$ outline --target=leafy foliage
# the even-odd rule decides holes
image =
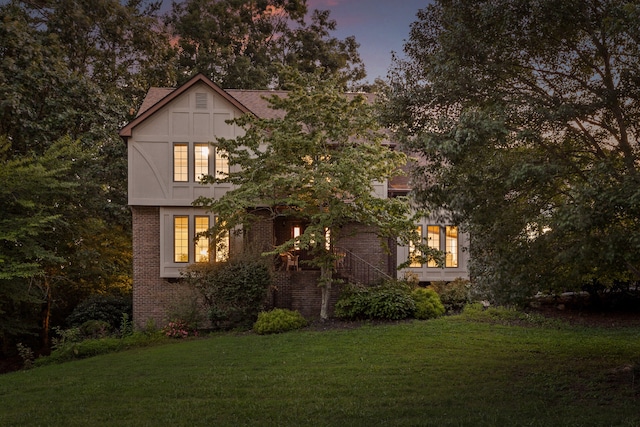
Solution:
[[[416,301],[412,296],[412,289],[407,283],[396,281],[390,281],[380,285],[372,286],[366,286],[351,284],[345,287],[335,305],[335,316],[352,320],[367,319],[399,320],[412,317],[416,309]]]
[[[34,362],[34,366],[42,366],[62,363],[73,360],[82,359],[104,354],[127,350],[133,348],[147,347],[162,342],[167,339],[159,332],[138,332],[122,337],[111,336],[97,339],[91,339],[67,338],[59,342],[49,356],[37,358]],[[77,331],[77,329],[72,329],[68,331]]]
[[[336,22],[330,18],[329,11],[312,11],[310,24],[306,19],[308,8],[305,0],[264,0],[248,2],[240,0],[189,0],[173,3],[173,9],[165,19],[178,43],[178,68],[185,79],[200,71],[222,87],[248,89],[287,88],[287,82],[283,78],[283,67],[292,67],[303,73],[312,73],[320,68],[324,78],[338,78],[344,87],[365,77],[364,67],[357,51],[358,45],[352,36],[340,41],[329,34],[336,29]]]
[[[441,316],[446,312],[438,294],[433,289],[423,288],[416,288],[411,291],[411,296],[414,300],[415,304],[415,310],[414,317],[418,319],[429,319]]]
[[[449,282],[432,282],[430,286],[438,295],[447,313],[452,313],[461,311],[466,305],[472,302],[474,298],[472,284],[469,280],[459,278]]]
[[[475,281],[493,300],[519,302],[538,291],[574,290],[594,282],[608,287],[640,279],[640,162],[638,146],[640,109],[639,58],[640,10],[637,4],[618,0],[573,2],[500,0],[472,2],[438,1],[419,12],[405,48],[408,59],[396,61],[388,120],[398,125],[408,148],[425,160],[415,170],[416,198],[424,207],[444,209],[471,234],[471,272]]]
[[[142,0],[131,0],[124,3],[117,0],[25,2],[13,0],[0,5],[0,160],[2,164],[2,209],[0,218],[0,260],[2,267],[0,321],[0,337],[3,351],[16,334],[39,329],[43,346],[48,346],[48,333],[52,324],[62,324],[78,302],[95,293],[127,293],[131,287],[131,261],[130,216],[126,200],[126,148],[117,134],[118,127],[132,115],[149,85],[164,85],[173,82],[169,70],[171,51],[167,36],[158,29],[156,17],[158,4],[146,6]],[[5,235],[4,224],[12,226]]]
[[[200,292],[209,311],[210,319],[214,328],[221,329],[227,329],[235,327],[249,327],[254,323],[266,300],[267,291],[271,283],[271,273],[265,264],[260,260],[234,259],[224,263],[193,264],[183,275],[182,280],[188,285],[193,287]]]
[[[273,309],[273,310],[259,313],[258,318],[253,327],[253,330],[260,335],[266,334],[279,333],[299,329],[307,325],[307,321],[299,312],[286,309]]]
[[[131,317],[132,311],[132,302],[130,297],[124,297],[105,295],[94,295],[81,302],[76,307],[66,320],[67,325],[71,327],[78,327],[85,324],[89,321],[101,321],[106,322],[111,330],[120,330],[122,323],[124,314]]]
[[[382,237],[399,237],[408,240],[415,227],[409,202],[403,198],[382,198],[375,194],[374,185],[398,174],[406,161],[406,156],[383,145],[384,138],[371,105],[363,95],[346,96],[337,80],[326,80],[319,74],[302,76],[292,71],[290,78],[291,91],[284,97],[272,96],[268,100],[272,109],[284,112],[283,118],[265,119],[247,115],[233,121],[247,132],[236,139],[219,139],[216,144],[228,154],[231,173],[221,181],[233,184],[234,188],[219,199],[200,198],[193,204],[208,208],[221,219],[214,231],[216,241],[240,226],[247,228],[260,219],[294,218],[305,223],[306,227],[298,238],[289,240],[275,248],[265,248],[268,254],[283,253],[295,247],[309,251],[314,265],[321,269],[322,302],[321,317],[327,318],[327,307],[335,256],[331,249],[340,238],[343,227],[355,223],[372,227]],[[213,176],[205,179],[207,183],[219,182]],[[263,207],[256,210],[256,201]]]

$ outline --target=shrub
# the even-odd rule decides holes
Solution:
[[[190,327],[188,323],[184,321],[172,321],[163,329],[163,333],[167,336],[173,338],[186,338],[190,336],[197,336],[197,330]]]
[[[168,324],[164,329],[166,332],[173,322],[173,328],[176,329],[175,326],[180,325],[180,329],[184,330],[193,335],[195,331],[201,328],[205,320],[205,315],[206,309],[199,300],[198,294],[195,290],[191,293],[183,296],[174,301],[167,309],[167,316]]]
[[[459,312],[468,304],[472,302],[472,285],[470,281],[460,278],[458,278],[451,282],[433,282],[430,286],[439,296],[442,303],[447,313],[455,313]]]
[[[416,288],[410,293],[415,302],[415,312],[414,317],[418,319],[426,319],[435,318],[441,316],[445,313],[445,309],[437,293],[433,289],[421,288]]]
[[[79,329],[83,338],[87,338],[92,339],[105,337],[109,335],[111,331],[111,326],[108,322],[101,320],[88,320],[81,325]]]
[[[360,285],[350,285],[345,287],[338,300],[335,307],[335,316],[352,320],[363,319],[374,319],[397,320],[411,317],[415,311],[415,302],[411,295],[411,288],[406,282],[398,281],[389,281],[380,285],[368,287]]]
[[[69,327],[78,327],[90,320],[97,320],[107,322],[110,326],[110,330],[119,330],[125,312],[131,319],[132,313],[132,303],[131,298],[125,297],[105,295],[94,295],[81,302],[67,318],[66,322]]]
[[[274,309],[267,312],[262,312],[258,314],[258,318],[253,327],[254,331],[259,334],[264,334],[279,333],[302,328],[307,325],[306,319],[297,311],[293,311],[285,309]]]
[[[186,283],[200,292],[208,309],[212,327],[216,329],[230,329],[236,327],[250,327],[256,320],[258,314],[262,309],[266,300],[267,292],[271,284],[271,274],[265,263],[259,260],[250,260],[240,259],[222,263],[194,265],[184,274],[183,279]]]
[[[167,339],[161,333],[142,333],[138,332],[123,338],[109,337],[79,341],[64,340],[64,342],[59,342],[49,356],[36,359],[33,365],[40,366],[61,363],[72,360],[81,359],[103,354],[120,351],[128,349],[149,346]]]

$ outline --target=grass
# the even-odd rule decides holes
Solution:
[[[477,320],[477,316],[455,316],[434,320],[324,332],[307,330],[267,336],[222,334],[202,339],[127,351],[0,376],[0,425],[99,426],[211,425],[222,426],[380,426],[640,426],[639,396],[640,386],[640,328],[603,329],[570,327],[535,323],[515,326]]]

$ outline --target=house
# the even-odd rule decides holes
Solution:
[[[286,241],[300,232],[303,225],[290,220],[264,222],[253,227],[249,237],[231,236],[224,248],[210,249],[207,238],[196,238],[197,234],[213,225],[216,219],[208,212],[191,205],[197,197],[219,198],[231,189],[229,184],[203,185],[199,182],[200,175],[229,173],[229,165],[223,155],[211,144],[217,137],[234,138],[242,135],[243,129],[226,121],[246,114],[254,114],[260,117],[276,117],[283,112],[271,110],[263,96],[277,94],[286,96],[285,92],[248,90],[224,90],[200,73],[176,89],[158,88],[150,89],[135,119],[121,129],[120,134],[128,146],[128,202],[132,211],[133,237],[133,290],[134,322],[142,328],[150,319],[159,325],[166,322],[166,310],[187,292],[178,279],[186,266],[196,262],[223,261],[232,253],[241,250],[247,238],[270,245]],[[432,245],[448,252],[446,268],[415,263],[398,272],[397,266],[406,261],[414,248],[399,246],[390,254],[383,250],[373,230],[359,229],[357,233],[339,242],[344,258],[337,268],[342,269],[346,278],[366,282],[382,276],[411,275],[422,282],[452,280],[458,277],[467,277],[467,255],[462,249],[467,243],[466,237],[458,234],[458,229],[426,219],[416,227]],[[273,295],[273,305],[300,310],[304,315],[315,315],[318,310],[320,294],[313,271],[292,271],[288,268],[277,273],[278,293]],[[409,192],[409,182],[400,177],[392,182],[376,183],[375,190],[379,197],[392,197]]]

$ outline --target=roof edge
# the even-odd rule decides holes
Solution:
[[[212,81],[202,73],[199,73],[154,104],[137,117],[122,128],[119,132],[119,136],[124,139],[132,136],[133,127],[135,127],[173,100],[185,92],[196,84],[201,82],[205,84],[228,101],[242,112],[252,114],[252,112],[240,102]]]

